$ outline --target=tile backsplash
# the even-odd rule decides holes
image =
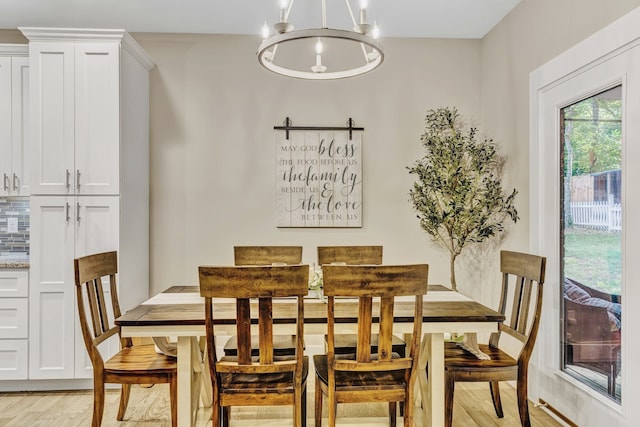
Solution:
[[[0,253],[29,253],[30,225],[30,211],[29,198],[0,198]],[[12,230],[17,226],[17,231]]]

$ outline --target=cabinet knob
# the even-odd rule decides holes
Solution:
[[[69,189],[70,189],[70,173],[69,169],[66,169],[66,188]]]
[[[9,179],[6,173],[2,174],[4,175],[3,180],[4,190],[7,191],[9,190]]]
[[[19,186],[20,180],[18,176],[14,173],[13,174],[13,190],[17,192],[19,191]]]
[[[76,171],[76,185],[78,192],[80,189],[80,176],[81,174],[78,168]]]

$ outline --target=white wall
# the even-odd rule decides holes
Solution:
[[[303,244],[303,261],[310,263],[316,261],[316,246],[334,244],[383,244],[385,263],[426,262],[431,264],[432,282],[448,283],[448,259],[442,251],[433,247],[419,226],[407,195],[413,179],[405,169],[422,154],[419,141],[427,109],[451,104],[477,121],[480,116],[480,42],[471,40],[429,40],[399,39],[383,40],[386,51],[386,61],[381,68],[361,77],[338,81],[310,82],[281,77],[262,69],[255,58],[258,37],[185,35],[134,34],[135,38],[158,64],[151,75],[151,294],[174,284],[197,284],[197,265],[232,263],[232,245],[269,244]],[[363,140],[363,227],[359,229],[276,229],[275,194],[275,142],[273,126],[281,124],[288,115],[295,125],[344,125],[349,117],[365,129]]]
[[[529,170],[529,74],[536,69],[539,77],[549,78],[549,71],[542,72],[537,68],[559,55],[564,56],[563,64],[586,65],[575,50],[566,55],[560,55],[593,33],[638,6],[640,2],[625,2],[567,1],[559,2],[525,0],[484,39],[482,45],[482,107],[483,121],[488,128],[496,128],[495,134],[508,136],[511,162],[507,165],[511,176],[517,187],[527,189],[533,176],[539,176],[539,183],[558,170],[550,156],[544,155],[539,161],[540,166],[549,165],[547,169]],[[531,238],[530,244],[549,257],[541,328],[530,372],[530,399],[537,401],[540,396],[579,425],[589,426],[612,425],[636,425],[632,406],[638,393],[635,379],[638,375],[638,369],[632,358],[623,358],[625,380],[622,409],[605,398],[592,397],[594,393],[585,387],[576,387],[559,372],[559,309],[560,289],[557,233],[544,232],[558,222],[559,214],[554,212],[549,200],[556,193],[557,185],[542,185],[538,192],[548,198],[539,197],[529,207],[530,194],[519,200],[526,206],[524,222],[535,226],[539,238]],[[627,316],[624,320],[627,336],[635,323],[634,286],[628,282],[624,297]],[[622,38],[622,32],[614,32],[580,50],[595,55],[596,48]],[[517,230],[506,244],[518,245],[528,241],[528,226]],[[623,350],[625,354],[634,354],[635,343],[626,336]],[[637,203],[631,190],[625,202],[626,214]],[[498,292],[486,284],[483,288],[485,301]],[[626,245],[625,252],[629,259],[634,259],[633,245]],[[550,143],[548,134],[540,141],[531,141],[539,146]],[[628,221],[625,225],[625,235],[634,234]],[[636,267],[626,263],[626,275]],[[629,157],[625,160],[628,165],[634,164],[634,159]],[[632,61],[628,61],[628,72],[634,69]],[[583,76],[587,73],[582,69],[577,75]],[[552,121],[544,125],[554,127]],[[551,138],[558,134],[551,130]],[[574,71],[568,67],[564,73]],[[624,214],[626,218],[636,217]],[[630,242],[638,240],[631,237]]]
[[[518,188],[519,194],[516,201],[520,219],[503,243],[503,247],[516,250],[529,250],[529,124],[529,74],[546,62],[640,5],[640,0],[614,0],[604,2],[600,0],[524,0],[481,40],[481,110],[483,127],[492,137],[501,142],[508,157],[506,168],[506,188]],[[488,304],[497,304],[499,290],[497,273],[486,274],[481,296],[476,293],[472,295]],[[485,271],[498,272],[497,257],[489,255],[484,258]]]

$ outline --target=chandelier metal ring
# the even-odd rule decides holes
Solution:
[[[371,24],[367,22],[367,10],[368,0],[360,0],[360,8],[359,21],[355,16],[349,0],[345,0],[345,5],[353,25],[353,30],[330,28],[327,24],[326,0],[322,0],[321,7],[322,27],[296,30],[288,18],[295,0],[280,0],[280,20],[272,26],[277,34],[269,36],[270,31],[266,21],[262,29],[263,40],[258,49],[258,60],[261,65],[272,72],[289,77],[311,80],[326,80],[348,78],[366,73],[380,66],[384,59],[383,45],[377,40],[379,31],[376,23]],[[348,61],[322,62],[326,57],[323,40],[328,41],[340,47],[332,51],[332,57],[343,55],[355,46],[358,54],[349,53]],[[315,62],[308,63],[304,58],[308,57],[305,45],[307,39],[317,39],[315,46]],[[284,49],[287,54],[284,59],[277,52],[279,48]],[[360,61],[356,60],[358,56],[362,57]],[[335,65],[342,62],[344,66]]]
[[[321,28],[317,29],[294,30],[290,32],[274,35],[264,40],[260,45],[258,49],[258,58],[261,65],[273,72],[290,77],[305,79],[316,80],[341,79],[363,74],[376,68],[383,62],[384,58],[383,48],[380,42],[366,35],[351,31],[337,29]],[[365,45],[373,50],[374,54],[374,58],[359,67],[351,69],[320,73],[315,72],[292,69],[278,65],[270,60],[267,56],[272,48],[287,42],[311,38],[317,38],[338,39]]]

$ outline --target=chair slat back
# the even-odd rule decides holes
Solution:
[[[283,263],[289,265],[298,264],[302,264],[302,246],[234,246],[234,262],[236,266],[245,265],[270,265],[274,263]]]
[[[363,264],[378,265],[382,264],[383,246],[320,246],[317,248],[318,258],[318,265],[322,265],[334,263],[344,263],[352,265],[359,265]]]
[[[200,285],[200,292],[203,297],[230,298],[265,298],[303,296],[308,294],[308,265],[297,265],[275,266],[271,265],[214,267],[203,266],[199,267]],[[307,276],[302,280],[303,271],[306,271]]]
[[[207,344],[210,360],[217,361],[213,341],[215,334],[212,298],[236,298],[236,328],[238,344],[237,362],[215,363],[210,367],[218,372],[245,372],[249,373],[270,372],[286,369],[297,370],[296,361],[301,361],[303,350],[303,297],[307,295],[309,266],[300,264],[288,266],[273,266],[269,265],[257,266],[215,267],[199,266],[200,293],[205,299],[205,320],[207,332]],[[274,362],[273,347],[273,297],[297,297],[297,327],[296,359],[288,362]],[[251,298],[258,298],[257,316],[259,344],[259,362],[252,361],[251,352],[251,325],[254,321],[251,312]]]
[[[118,299],[116,277],[118,271],[117,262],[117,252],[113,251],[82,257],[74,260],[75,283],[80,324],[85,345],[93,362],[101,363],[102,359],[96,347],[102,342],[114,335],[119,334],[120,330],[119,326],[111,323],[107,300],[104,295],[103,280],[107,278],[110,288],[111,306],[114,319],[121,315]],[[131,346],[131,339],[121,339],[122,346]]]
[[[428,275],[428,264],[391,266],[379,265],[323,265],[324,295],[328,297],[328,355],[330,370],[383,370],[406,369],[412,367],[421,333],[423,296],[427,293]],[[358,297],[357,351],[354,360],[345,359],[335,360],[335,297]],[[391,362],[393,326],[393,305],[395,296],[414,296],[416,313],[410,347],[409,357]],[[376,319],[379,324],[378,351],[376,355],[370,355],[372,326]],[[374,300],[379,301],[379,312],[374,312]]]
[[[502,331],[517,339],[524,344],[520,354],[520,358],[524,357],[528,359],[533,349],[539,325],[542,303],[542,295],[546,263],[546,258],[531,254],[507,251],[500,251],[500,265],[502,276],[502,289],[499,310],[502,314],[506,314],[509,295],[513,298],[511,302],[511,312],[508,323],[501,324],[498,332],[492,334],[490,338],[490,345],[497,347]]]

